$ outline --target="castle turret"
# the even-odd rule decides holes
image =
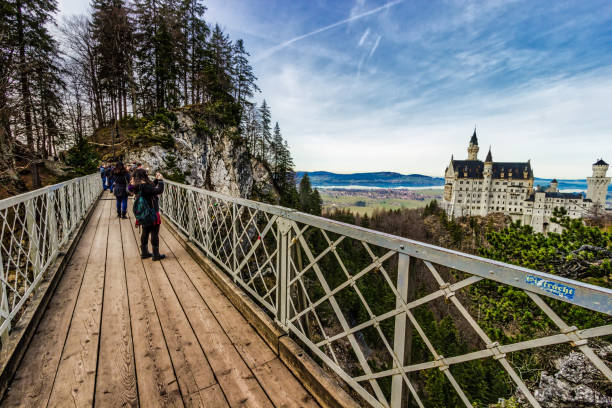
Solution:
[[[476,133],[476,129],[474,129],[474,132],[470,140],[468,148],[468,160],[477,160],[477,156],[479,149],[477,137]]]
[[[483,172],[483,184],[481,197],[480,210],[480,214],[483,216],[487,215],[489,211],[490,199],[490,194],[492,186],[493,161],[492,157],[491,148],[490,146],[484,163]]]
[[[558,181],[555,179],[553,179],[550,184],[550,185],[547,190],[549,192],[559,192],[558,185]]]
[[[607,191],[609,185],[612,179],[606,176],[609,166],[602,158],[592,165],[593,177],[587,177],[587,199],[590,199],[596,207],[605,207]]]

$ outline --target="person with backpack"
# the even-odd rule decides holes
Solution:
[[[116,198],[117,217],[121,218],[126,219],[127,209],[128,193],[127,186],[129,185],[131,177],[124,165],[119,161],[114,168],[112,177],[113,177],[114,190],[113,192]]]
[[[161,218],[159,212],[159,200],[158,196],[162,194],[164,190],[163,176],[157,172],[153,183],[149,178],[146,170],[140,168],[134,171],[133,183],[130,188],[136,195],[134,202],[133,209],[137,225],[142,227],[141,236],[141,258],[148,258],[152,256],[153,261],[157,261],[165,258],[165,255],[159,253],[159,233],[161,222]],[[151,240],[152,254],[148,251],[149,235]]]

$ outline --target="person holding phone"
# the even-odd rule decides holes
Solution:
[[[156,211],[157,217],[156,221],[151,225],[142,226],[141,235],[141,259],[152,257],[153,261],[157,261],[165,258],[165,255],[159,253],[159,233],[161,222],[161,218],[159,212],[159,196],[164,192],[164,185],[162,173],[157,172],[153,181],[150,180],[146,170],[139,168],[134,171],[133,184],[128,188],[135,194],[142,197],[147,201],[148,205]],[[149,236],[151,241],[152,255],[148,250],[148,246]]]

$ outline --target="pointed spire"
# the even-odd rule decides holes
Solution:
[[[492,159],[491,146],[489,146],[489,150],[485,160],[486,163],[492,163],[493,161]]]
[[[478,144],[477,136],[476,131],[476,127],[475,125],[473,134],[470,140],[470,144],[472,144],[477,146]]]

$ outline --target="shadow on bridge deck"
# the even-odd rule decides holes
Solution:
[[[236,406],[318,406],[311,396],[175,238],[162,226],[161,249],[168,257],[160,262],[140,260],[134,219],[122,220],[116,218],[113,199],[99,201],[42,319],[1,405],[7,406],[144,406],[203,406],[207,407]]]

